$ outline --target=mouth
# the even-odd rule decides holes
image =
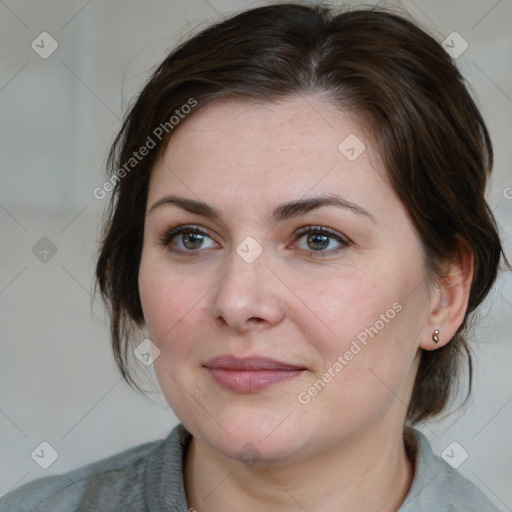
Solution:
[[[213,358],[204,364],[215,382],[221,386],[233,392],[242,393],[254,393],[299,376],[306,368],[302,366],[263,357],[250,357],[240,358],[230,355],[224,355]]]

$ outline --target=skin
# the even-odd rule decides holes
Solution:
[[[406,457],[402,433],[421,350],[433,350],[448,342],[462,322],[466,311],[473,264],[471,253],[463,244],[445,269],[451,277],[433,284],[427,280],[421,245],[406,210],[387,182],[385,171],[367,131],[357,117],[342,112],[320,96],[311,95],[270,103],[220,99],[200,108],[177,128],[151,174],[139,282],[140,294],[148,335],[161,352],[154,365],[158,381],[171,408],[193,435],[184,470],[188,505],[200,511],[319,510],[396,511],[404,500],[412,482],[415,464]],[[297,377],[253,394],[234,393],[218,385],[203,365],[208,359],[223,354],[266,356],[306,368]],[[374,325],[396,302],[402,307],[355,356],[305,405],[296,397],[311,387],[366,328]],[[267,217],[276,205],[333,192],[365,209],[372,217],[334,206],[325,206],[274,224]],[[151,209],[153,204],[170,194],[206,202],[221,212],[222,221],[191,213],[167,202]],[[351,241],[345,246],[332,237],[320,249],[304,235],[299,238],[293,234],[303,226],[324,226]],[[169,229],[182,224],[196,225],[208,233],[195,247],[177,234],[166,247],[159,240]],[[355,161],[349,161],[337,147],[349,134],[355,134],[367,147]],[[263,250],[256,260],[249,264],[235,250],[250,235]],[[259,458],[255,465],[245,463],[238,451],[250,445]],[[440,329],[440,343],[432,343],[433,329]]]

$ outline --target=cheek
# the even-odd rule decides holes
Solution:
[[[401,271],[390,275],[373,268],[363,273],[355,273],[342,279],[317,281],[305,279],[297,292],[308,299],[306,304],[312,308],[297,309],[293,315],[300,324],[303,334],[321,355],[316,374],[311,381],[311,391],[317,406],[333,411],[342,404],[353,409],[355,416],[374,415],[377,409],[385,410],[397,395],[404,401],[400,389],[409,371],[416,352],[416,338],[419,332],[418,305],[422,303],[421,289],[411,295],[407,277]]]
[[[149,249],[147,253],[143,251],[139,272],[139,290],[141,303],[145,321],[149,331],[155,334],[155,339],[161,341],[165,338],[166,333],[171,333],[177,323],[187,316],[194,313],[194,305],[198,303],[205,292],[204,281],[188,276],[181,275],[156,251]]]
[[[324,363],[332,363],[332,359],[348,350],[352,341],[358,337],[364,342],[365,330],[379,321],[378,330],[382,330],[380,315],[390,310],[387,316],[392,317],[396,312],[391,308],[397,297],[393,297],[383,286],[378,269],[350,267],[341,269],[335,266],[327,273],[319,273],[315,276],[309,273],[296,274],[292,282],[294,295],[297,299],[288,303],[288,313],[307,336],[308,340],[326,359]]]
[[[143,255],[139,272],[139,293],[146,326],[153,342],[162,350],[169,339],[183,339],[182,335],[175,335],[187,325],[198,325],[196,320],[198,308],[201,304],[201,299],[205,294],[205,284],[203,280],[196,280],[189,276],[181,276],[160,258]]]
[[[179,417],[187,417],[187,411],[195,407],[194,402],[188,399],[188,394],[183,392],[184,389],[193,390],[196,369],[191,362],[200,359],[196,352],[202,348],[192,340],[199,336],[205,326],[204,309],[206,299],[204,285],[199,283],[189,276],[185,279],[179,276],[157,260],[143,257],[139,274],[139,292],[146,326],[150,340],[158,347],[160,353],[154,362],[154,369],[162,391],[170,406]]]

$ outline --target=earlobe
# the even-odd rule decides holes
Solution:
[[[445,264],[446,272],[438,281],[436,292],[433,296],[433,302],[431,311],[421,339],[419,347],[425,350],[435,350],[447,344],[453,337],[463,322],[467,310],[474,270],[474,260],[473,253],[468,243],[461,239],[459,246],[452,260]]]

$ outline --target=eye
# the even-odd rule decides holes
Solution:
[[[330,255],[336,253],[350,245],[349,240],[337,233],[327,228],[320,226],[305,226],[297,231],[294,236],[298,239],[305,238],[306,247],[302,249],[308,252],[314,257],[319,256],[321,257]],[[332,248],[332,244],[333,240],[338,243],[337,247]],[[330,250],[324,250],[330,248]]]
[[[217,245],[211,238],[206,231],[192,225],[181,225],[167,231],[159,238],[159,243],[165,246],[169,246],[173,252],[190,253],[198,252],[199,249],[211,248]],[[209,246],[205,246],[204,244],[207,239],[212,242]]]
[[[206,249],[219,246],[212,239],[205,230],[199,228],[193,225],[180,225],[165,232],[159,238],[159,244],[170,247],[171,251],[179,253],[193,255],[200,252],[200,249]],[[350,245],[350,241],[342,235],[322,226],[305,226],[297,231],[294,235],[297,241],[304,237],[307,246],[302,249],[314,257],[321,257],[331,255],[338,252]],[[337,247],[331,248],[333,241],[339,245]],[[210,245],[205,245],[205,240],[210,240]]]

